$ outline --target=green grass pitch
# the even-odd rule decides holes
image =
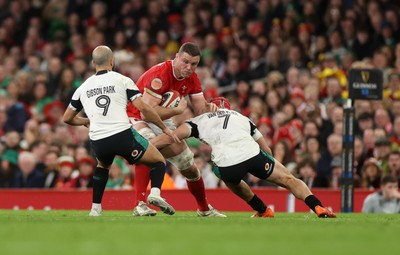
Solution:
[[[228,218],[201,218],[196,216],[195,212],[177,212],[173,217],[160,213],[154,217],[133,217],[129,211],[104,211],[102,217],[88,217],[88,211],[64,211],[60,210],[46,211],[24,211],[0,210],[0,254],[5,255],[33,254],[42,255],[54,255],[107,254],[111,255],[128,254],[153,255],[151,254],[180,255],[238,254],[245,255],[261,254],[330,255],[340,255],[344,254],[361,255],[400,254],[400,215],[364,214],[347,214],[339,213],[337,219],[318,219],[314,213],[276,213],[275,218],[250,218],[251,213],[227,212]]]

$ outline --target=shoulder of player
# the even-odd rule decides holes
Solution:
[[[88,77],[84,82],[83,81],[75,91],[75,93],[87,88],[87,87],[92,86],[89,84],[92,84],[93,76]]]
[[[199,122],[203,119],[207,117],[208,116],[206,115],[210,113],[202,113],[204,114],[201,114],[197,116],[191,118],[185,121],[185,123],[189,123],[189,122],[197,124]]]
[[[169,81],[170,77],[172,77],[172,72],[173,71],[169,72],[166,70],[164,65],[155,65],[148,70],[143,74],[140,77],[136,83],[139,85],[147,86],[149,84],[154,80],[161,84]]]
[[[142,76],[155,76],[160,75],[165,73],[163,72],[170,69],[172,75],[172,65],[168,63],[171,61],[165,61],[153,66],[146,71]]]

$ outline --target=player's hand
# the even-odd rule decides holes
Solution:
[[[87,119],[87,123],[84,124],[85,127],[89,128],[90,127],[90,123],[89,119]]]
[[[173,133],[173,131],[168,128],[164,128],[166,129],[163,129],[163,133],[164,133],[170,137],[171,138],[172,138],[175,143],[179,143],[181,142],[179,138]]]
[[[216,112],[218,110],[218,106],[216,104],[212,103],[205,103],[208,105],[206,106],[209,110],[209,112]]]
[[[204,107],[199,111],[198,115],[203,114],[209,112],[215,112],[219,109],[218,108],[214,103],[211,103],[205,102]]]
[[[188,104],[185,98],[183,97],[182,97],[177,107],[176,108],[177,112],[178,110],[178,114],[180,114],[184,112],[187,107]]]

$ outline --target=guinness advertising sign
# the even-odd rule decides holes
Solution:
[[[350,69],[348,74],[349,88],[349,99],[378,100],[382,99],[383,89],[383,72],[379,69]]]

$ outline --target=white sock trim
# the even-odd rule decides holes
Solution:
[[[100,209],[101,211],[102,208],[100,203],[92,203],[92,209]]]
[[[198,181],[201,177],[201,175],[198,175],[200,176],[190,179],[186,178],[186,180],[190,182],[194,182]]]
[[[150,194],[157,196],[160,196],[161,192],[162,191],[158,188],[154,187],[152,189],[151,187]]]

